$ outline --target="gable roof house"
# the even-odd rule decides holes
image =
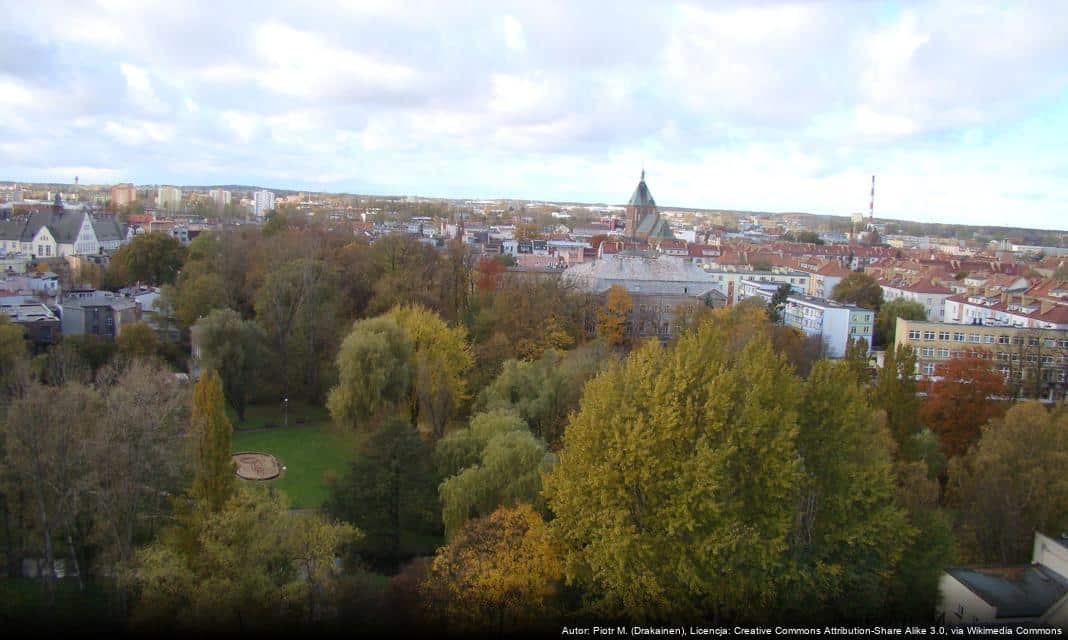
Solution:
[[[0,222],[0,249],[12,253],[21,253],[43,258],[98,254],[105,250],[117,249],[125,239],[124,233],[114,218],[95,219],[85,210],[38,210],[24,217]]]

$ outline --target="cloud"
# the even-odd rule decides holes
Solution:
[[[0,33],[0,178],[30,180],[54,169],[107,167],[125,181],[206,183],[241,182],[337,190],[607,201],[625,200],[643,163],[659,202],[670,205],[848,213],[866,206],[869,175],[881,176],[876,208],[887,216],[966,221],[1026,220],[1036,225],[1064,226],[1068,211],[1068,24],[1048,1],[996,5],[939,0],[877,5],[839,0],[820,3],[740,2],[571,2],[560,0],[446,3],[351,0],[297,5],[279,0],[245,3],[104,0],[94,3],[0,1],[7,10]]]

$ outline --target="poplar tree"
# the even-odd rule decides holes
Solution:
[[[236,468],[232,455],[232,426],[225,413],[225,402],[220,378],[214,370],[208,369],[201,377],[194,389],[191,422],[191,430],[196,441],[195,472],[191,492],[194,499],[208,511],[217,512],[234,492],[235,486],[234,475]]]

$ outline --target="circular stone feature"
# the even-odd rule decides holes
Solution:
[[[280,475],[282,467],[277,458],[271,454],[259,452],[242,452],[233,455],[233,459],[236,464],[236,475],[240,478],[248,480],[267,480],[275,478]]]

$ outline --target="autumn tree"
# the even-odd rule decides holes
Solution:
[[[255,388],[266,359],[264,351],[265,334],[255,322],[243,320],[237,312],[229,309],[217,309],[196,323],[194,328],[200,352],[200,366],[205,369],[214,369],[219,375],[227,401],[237,414],[238,420],[244,422],[246,408],[251,389]]]
[[[558,629],[564,566],[559,550],[542,518],[527,504],[510,508],[500,508],[487,517],[471,521],[444,547],[438,550],[423,587],[424,601],[432,620],[440,620],[449,631],[462,634],[492,631],[500,634]]]
[[[606,294],[604,305],[598,312],[597,335],[612,347],[619,347],[625,345],[628,335],[628,319],[634,305],[632,298],[625,288],[619,285],[613,285]]]
[[[166,233],[149,233],[137,236],[127,244],[115,251],[111,258],[111,265],[121,276],[123,282],[127,284],[138,282],[156,285],[173,284],[185,258],[186,250],[177,239]]]
[[[232,455],[232,426],[226,416],[221,380],[215,370],[206,370],[194,388],[190,430],[195,441],[194,476],[190,494],[206,511],[217,512],[233,493],[235,486],[235,465]]]
[[[309,401],[318,401],[323,391],[323,383],[332,377],[332,357],[336,350],[339,328],[338,322],[337,277],[332,267],[323,261],[302,258],[283,263],[269,273],[259,290],[255,302],[256,318],[265,331],[268,344],[272,350],[286,397],[295,394]]]
[[[364,534],[354,548],[355,552],[375,566],[395,571],[406,557],[402,547],[402,535],[407,532],[425,535],[438,531],[439,502],[436,495],[439,476],[435,473],[430,446],[406,420],[394,418],[386,421],[371,433],[345,477],[336,481],[325,508],[332,516],[354,523]]]
[[[968,453],[951,461],[949,472],[949,493],[960,515],[960,540],[969,560],[977,562],[1007,564],[1021,563],[1029,561],[1034,531],[1060,532],[1068,529],[1068,476],[1050,471],[1068,468],[1068,414],[1063,410],[1051,412],[1037,401],[1023,401],[1012,406],[1002,418],[996,418],[983,428],[978,442]]]
[[[950,457],[962,455],[978,439],[981,427],[1003,412],[998,399],[1004,396],[1006,391],[1003,377],[992,368],[990,361],[973,354],[952,359],[937,366],[935,374],[937,378],[929,385],[928,395],[921,408],[920,416],[924,424],[939,435],[945,454]]]
[[[377,416],[384,412],[396,411],[398,406],[405,406],[409,399],[412,377],[412,340],[394,319],[383,317],[357,321],[342,343],[336,358],[338,384],[329,393],[327,406],[335,422],[353,428],[364,428]]]
[[[123,326],[121,333],[116,339],[119,355],[128,360],[152,358],[156,356],[159,348],[159,339],[154,329],[144,322],[138,322]]]
[[[350,525],[334,523],[317,515],[292,515],[283,493],[243,486],[212,512],[204,515],[189,534],[196,543],[190,549],[175,543],[176,537],[165,532],[156,542],[138,552],[135,565],[123,576],[140,598],[132,620],[134,628],[144,631],[220,632],[276,631],[280,626],[319,621],[332,607],[338,576],[333,561],[342,546],[359,535]]]
[[[924,306],[918,302],[901,298],[896,298],[887,302],[881,306],[876,316],[875,327],[875,343],[891,348],[895,343],[897,318],[908,320],[927,320],[927,315]]]
[[[514,234],[515,240],[522,242],[542,239],[543,235],[539,226],[535,224],[521,224],[516,227]]]
[[[472,367],[474,358],[467,340],[466,331],[461,327],[450,327],[435,313],[425,308],[413,305],[394,308],[385,317],[396,322],[410,338],[412,346],[412,362],[410,370],[413,375],[412,383],[408,386],[412,395],[410,402],[412,424],[425,423],[436,438],[443,436],[448,421],[456,411],[467,399],[467,374]]]
[[[450,537],[470,518],[487,515],[499,506],[513,506],[521,502],[540,505],[541,477],[555,462],[555,456],[548,451],[545,443],[532,435],[526,425],[512,411],[496,410],[473,417],[469,428],[454,432],[439,442],[436,455],[440,469],[446,477],[439,489],[446,535]]]
[[[157,303],[164,316],[173,316],[182,328],[192,327],[199,319],[206,316],[214,309],[226,308],[228,303],[227,284],[219,274],[212,272],[203,273],[183,272],[175,285],[166,285],[161,288],[161,295]]]
[[[917,394],[917,386],[915,378],[916,362],[914,353],[908,345],[902,345],[894,349],[889,347],[885,352],[883,368],[879,370],[872,398],[875,407],[884,411],[889,429],[899,445],[903,445],[908,438],[920,431],[920,414],[921,400]]]
[[[867,274],[854,272],[839,281],[832,290],[831,298],[836,301],[857,306],[868,309],[878,310],[884,301],[881,287],[873,277]]]

